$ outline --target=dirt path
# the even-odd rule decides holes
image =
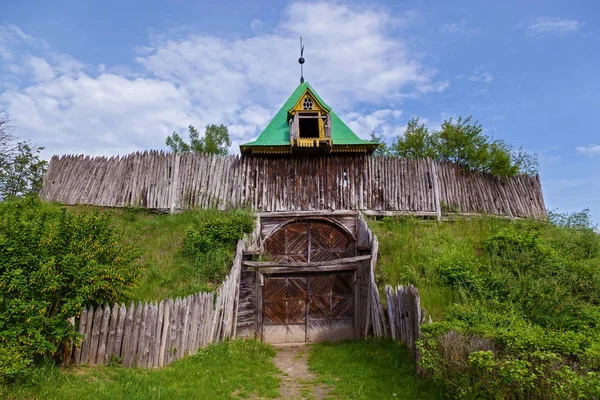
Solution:
[[[318,400],[328,398],[333,398],[329,394],[329,388],[322,384],[316,382],[316,378],[314,374],[308,370],[308,358],[309,346],[294,346],[292,347],[280,347],[276,348],[277,354],[273,360],[276,366],[280,369],[281,373],[280,398],[285,399],[311,399]]]

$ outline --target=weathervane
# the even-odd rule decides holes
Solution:
[[[300,82],[303,83],[304,83],[303,70],[303,65],[305,61],[305,60],[303,57],[304,46],[302,41],[302,37],[300,37],[300,44],[301,56],[298,60],[301,66],[301,75]]]

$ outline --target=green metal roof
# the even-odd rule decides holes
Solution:
[[[293,108],[307,88],[321,105],[330,112],[332,128],[332,141],[334,146],[339,145],[376,145],[379,143],[364,140],[359,138],[331,109],[321,98],[308,82],[304,82],[299,85],[259,136],[255,141],[244,144],[240,146],[242,148],[248,146],[290,146],[290,132],[288,120],[288,111]]]

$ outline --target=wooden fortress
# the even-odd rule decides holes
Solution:
[[[506,181],[481,173],[466,171],[449,163],[370,156],[379,144],[359,139],[307,83],[302,82],[256,140],[240,146],[242,156],[217,157],[190,153],[178,154],[159,152],[137,153],[122,157],[103,157],[65,156],[52,158],[41,194],[42,199],[69,204],[88,204],[113,207],[138,206],[171,212],[199,208],[230,208],[251,207],[259,214],[253,244],[247,247],[232,276],[233,300],[229,303],[231,326],[226,336],[255,337],[273,343],[315,342],[372,335],[385,336],[386,325],[374,277],[374,269],[377,257],[377,240],[366,225],[362,215],[417,215],[440,219],[453,214],[490,214],[514,218],[545,218],[546,214],[539,177],[517,176]]]

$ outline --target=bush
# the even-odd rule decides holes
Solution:
[[[25,356],[23,349],[13,342],[9,343],[0,342],[0,385],[10,383],[19,380],[24,380],[29,376],[30,366],[34,360]]]
[[[558,354],[547,350],[533,350],[521,353],[508,352],[488,338],[467,332],[447,331],[449,325],[427,326],[418,345],[421,357],[420,364],[425,375],[443,383],[453,397],[464,399],[480,398],[487,399],[564,399],[597,398],[600,394],[600,380],[595,372],[578,371],[576,366]]]
[[[109,224],[110,220],[108,215],[81,213],[77,215],[56,206],[41,203],[37,198],[30,197],[0,204],[0,343],[5,349],[10,349],[11,359],[26,363],[48,357],[59,358],[63,345],[77,339],[77,334],[69,319],[78,315],[84,305],[94,305],[122,301],[130,297],[140,274],[140,267],[133,262],[140,256],[137,250],[120,244],[119,236]],[[17,375],[19,362],[15,361],[0,374],[6,378]]]
[[[439,258],[437,265],[438,270],[445,283],[458,289],[464,289],[472,294],[480,291],[481,280],[478,276],[477,271],[478,266],[477,261],[473,256],[458,252],[451,252]]]
[[[184,236],[181,255],[192,262],[198,274],[202,275],[204,279],[216,283],[223,279],[229,271],[232,258],[232,251],[244,234],[251,233],[254,228],[254,219],[251,213],[244,211],[236,211],[232,212],[219,212],[211,217],[198,218],[188,227]]]

